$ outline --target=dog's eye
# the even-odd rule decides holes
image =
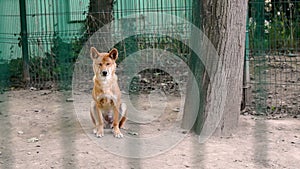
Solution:
[[[99,66],[102,66],[102,63],[99,63]]]
[[[111,65],[109,64],[111,63],[106,63],[107,66]]]

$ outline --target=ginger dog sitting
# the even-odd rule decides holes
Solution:
[[[120,130],[124,126],[126,119],[126,107],[125,103],[121,103],[121,93],[117,81],[118,79],[115,73],[116,69],[116,61],[118,58],[118,53],[117,49],[113,49],[108,53],[100,53],[92,46],[90,50],[90,55],[93,61],[93,67],[94,75],[93,79],[94,85],[92,93],[93,100],[91,103],[90,115],[95,126],[94,133],[97,137],[104,137],[104,123],[110,126],[112,122],[113,132],[114,136],[118,138],[124,137]],[[118,117],[120,113],[120,118]]]

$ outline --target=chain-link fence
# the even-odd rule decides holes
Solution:
[[[300,97],[300,47],[299,49],[300,42],[300,1],[294,0],[251,0],[249,3],[248,24],[248,28],[247,32],[248,36],[246,55],[245,74],[246,88],[252,87],[252,93],[248,93],[248,97],[252,97],[248,103],[255,108],[254,114],[266,113],[272,115],[278,118],[290,114],[294,115],[299,114],[300,104],[299,105]]]

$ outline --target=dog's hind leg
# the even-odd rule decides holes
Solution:
[[[90,110],[90,114],[93,124],[96,125],[97,121],[96,121],[98,118],[98,116],[96,112],[97,112],[96,109],[96,105],[95,101],[92,101],[91,103]]]
[[[122,103],[120,107],[120,114],[121,118],[119,122],[119,128],[124,129],[124,125],[127,119],[127,107],[125,103]]]

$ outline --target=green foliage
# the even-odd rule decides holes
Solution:
[[[182,41],[171,37],[163,36],[158,36],[154,37],[145,34],[145,35],[132,36],[125,39],[114,46],[116,48],[119,50],[119,57],[118,62],[120,62],[125,58],[138,51],[150,48],[157,49],[167,50],[168,51],[175,54],[181,58],[186,62],[187,62],[187,58],[190,54],[190,50],[188,46],[183,43]]]
[[[41,75],[45,78],[49,77],[45,80],[59,80],[60,88],[70,88],[71,85],[73,72],[74,68],[74,64],[82,47],[82,43],[81,40],[75,40],[74,42],[70,43],[65,42],[58,36],[54,38],[54,44],[51,50],[51,53],[47,53],[46,56],[47,56],[44,60],[46,66],[45,66],[43,70],[40,70]]]
[[[74,66],[74,64],[81,49],[81,44],[82,44],[80,40],[76,40],[71,43],[67,43],[63,41],[60,37],[53,38],[53,47],[51,48],[51,52],[45,53],[45,56],[38,56],[35,54],[31,53],[29,63],[29,70],[31,82],[36,83],[35,85],[39,85],[42,86],[42,84],[39,84],[40,82],[45,83],[48,81],[50,81],[58,83],[60,88],[68,89],[71,87],[72,77]],[[12,59],[9,64],[8,68],[10,73],[9,77],[10,83],[11,81],[11,86],[21,87],[23,78],[22,76],[23,66],[23,62],[21,57],[17,59]]]
[[[1,91],[7,87],[8,85],[9,87],[9,80],[8,82],[9,77],[10,73],[9,75],[8,64],[6,62],[2,62],[1,64],[0,62],[0,73],[1,71],[0,76],[0,93],[1,95]]]
[[[282,16],[280,16],[276,15],[272,20],[270,23],[270,26],[266,28],[267,32],[267,37],[269,40],[269,45],[271,49],[278,49],[280,48],[287,51],[296,47],[295,33],[296,28],[295,25],[293,25],[291,20],[288,20],[286,16],[285,17],[283,12]]]
[[[299,21],[300,6],[298,2],[289,4],[286,2],[262,2],[264,6],[264,9],[258,8],[260,6],[250,1],[250,17],[248,26],[249,32],[250,48],[255,51],[260,50],[267,51],[265,50],[278,51],[288,53],[293,52],[299,45],[299,38],[300,32],[297,28],[300,26]],[[262,35],[258,35],[257,32],[262,32]],[[264,11],[258,11],[262,9]],[[263,13],[263,15],[260,14]]]
[[[137,38],[136,36],[133,36],[129,37],[123,40],[114,46],[114,47],[118,49],[119,55],[119,59],[116,61],[120,62],[127,57],[134,53],[138,51],[138,43]]]
[[[8,67],[10,74],[10,80],[15,81],[13,80],[18,81],[17,79],[22,80],[22,79],[23,63],[21,58],[17,58],[19,59],[14,59],[10,61],[10,63]]]

